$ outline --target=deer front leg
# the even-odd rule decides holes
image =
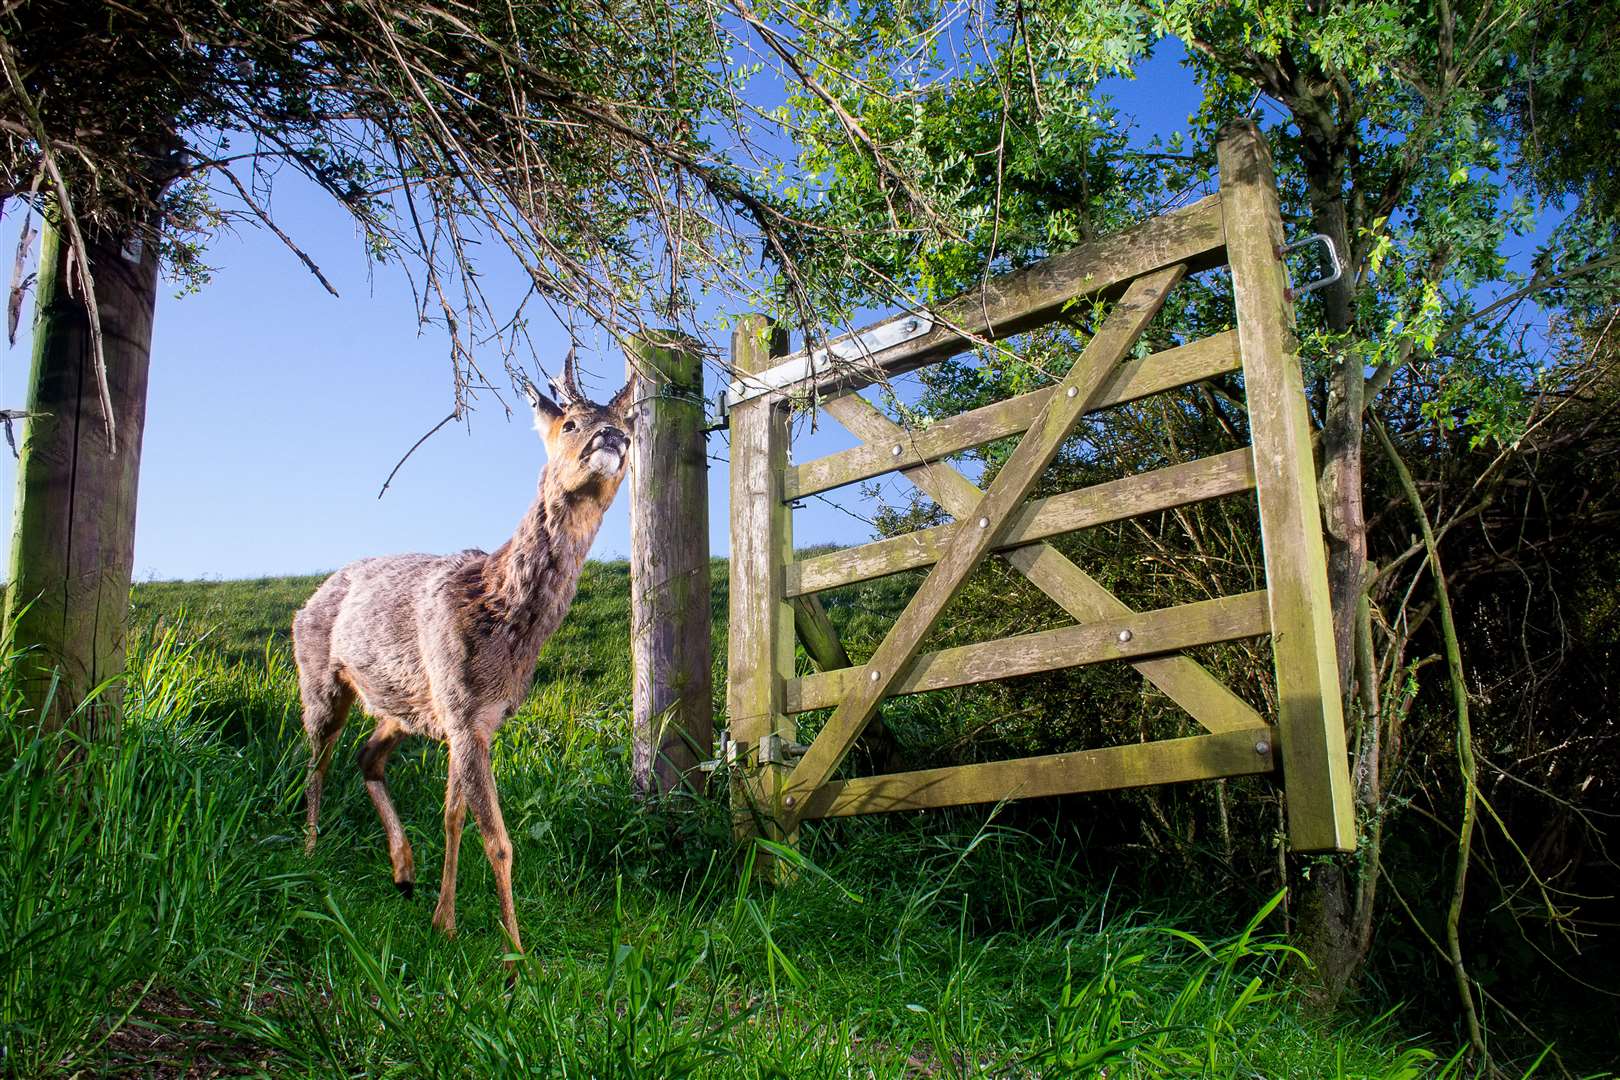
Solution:
[[[454,760],[451,767],[456,770],[480,831],[485,851],[494,875],[503,924],[515,951],[522,952],[522,948],[512,892],[512,869],[513,851],[500,809],[491,767],[488,742],[481,738],[469,741],[458,763]]]
[[[455,901],[458,854],[467,805],[459,775],[456,749],[452,744],[445,802],[445,853],[439,898],[432,919],[432,926],[453,937],[456,931]]]

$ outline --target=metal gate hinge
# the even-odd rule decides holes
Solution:
[[[761,737],[758,741],[758,753],[755,762],[748,762],[749,744],[733,740],[728,729],[719,732],[719,754],[716,758],[700,762],[698,768],[704,772],[716,772],[723,763],[730,769],[739,769],[751,764],[787,765],[792,760],[802,756],[809,750],[808,746],[785,739],[780,734],[772,734]]]
[[[709,773],[715,772],[723,763],[732,769],[745,763],[741,759],[745,756],[746,746],[735,742],[731,739],[729,729],[723,729],[718,733],[719,753],[716,758],[700,762],[698,767],[702,772]]]
[[[809,750],[808,746],[784,739],[781,735],[773,733],[760,738],[758,760],[760,764],[785,765],[789,763],[789,759],[801,757]]]

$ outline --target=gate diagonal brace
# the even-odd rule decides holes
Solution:
[[[1132,666],[1211,734],[1262,728],[1266,723],[1250,705],[1188,655],[1171,655],[1137,660]],[[1039,542],[1001,553],[1003,558],[1081,624],[1127,618],[1136,613],[1049,543]],[[984,492],[946,461],[917,464],[901,471],[901,475],[959,520],[966,519]],[[823,408],[855,435],[871,443],[893,443],[905,437],[905,432],[865,399],[850,393],[823,403]]]
[[[913,660],[924,637],[933,628],[953,595],[986,553],[992,550],[1009,528],[1013,512],[1026,499],[1073,429],[1090,408],[1107,378],[1163,304],[1170,289],[1186,274],[1186,266],[1180,264],[1138,278],[1128,289],[1049,398],[1046,405],[966,520],[965,527],[930,573],[866,665],[868,676],[838,707],[783,786],[780,797],[783,816],[794,826],[801,819],[805,802],[837,769],[894,684]]]

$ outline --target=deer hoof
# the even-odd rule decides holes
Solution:
[[[411,900],[414,895],[414,881],[408,880],[402,881],[394,881],[396,887],[406,900]]]

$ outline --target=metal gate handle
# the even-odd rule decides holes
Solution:
[[[1343,276],[1343,266],[1333,240],[1326,234],[1316,233],[1281,247],[1278,251],[1278,257],[1281,261],[1287,254],[1314,243],[1321,243],[1326,250],[1331,270],[1330,274],[1299,286],[1289,285],[1285,290],[1286,298],[1291,302],[1299,297],[1338,281]],[[1287,272],[1285,263],[1285,276]]]

